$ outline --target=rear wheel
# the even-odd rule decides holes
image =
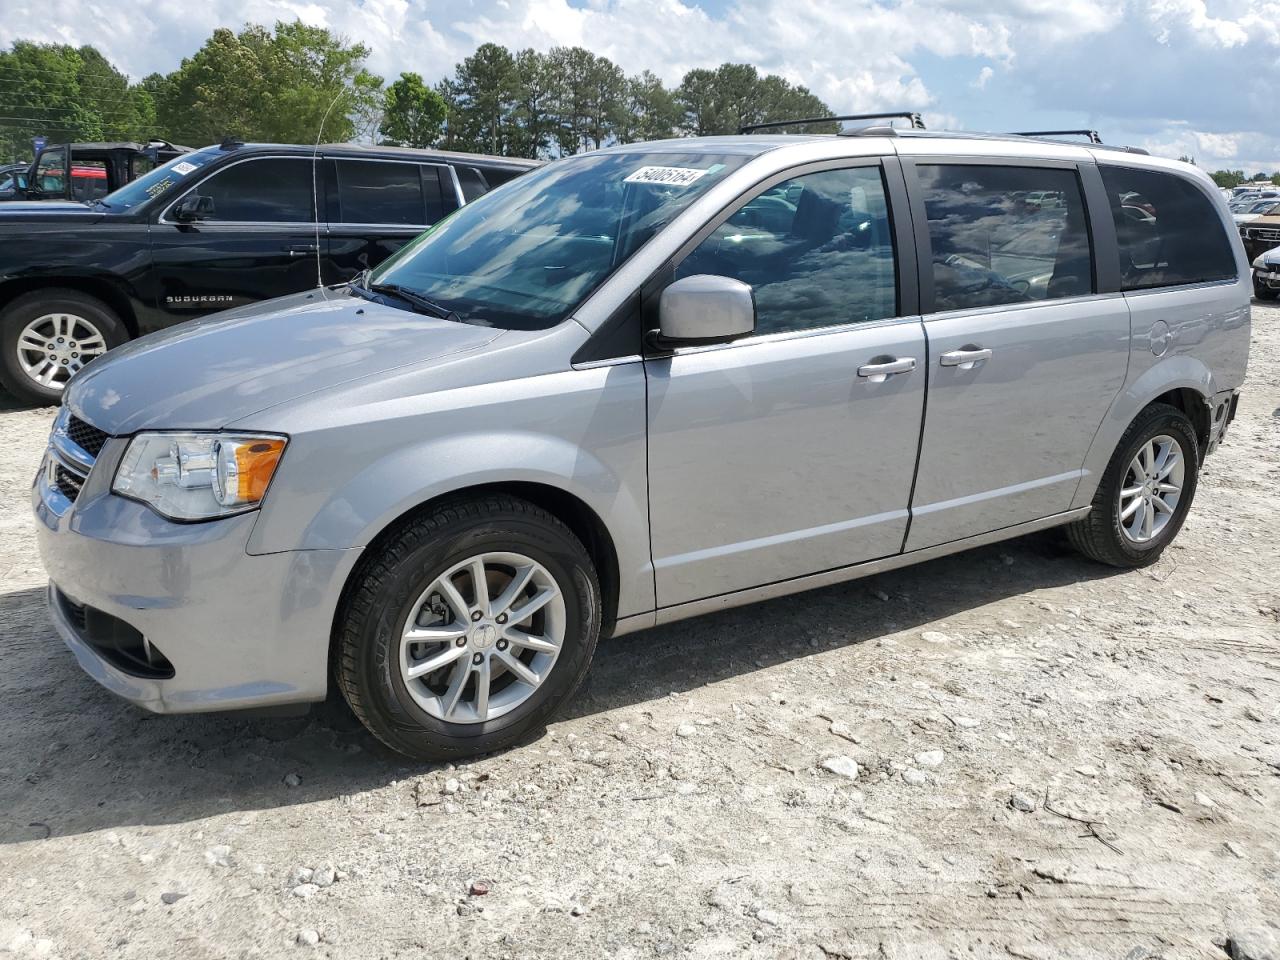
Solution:
[[[358,572],[339,619],[337,679],[353,711],[372,733],[395,750],[418,759],[453,758],[503,749],[541,726],[576,689],[589,666],[599,633],[601,604],[597,577],[585,548],[562,522],[534,505],[503,495],[445,503],[394,532]]]
[[[1166,404],[1152,404],[1139,415],[1124,434],[1100,481],[1089,515],[1067,527],[1068,538],[1077,549],[1094,560],[1114,566],[1133,568],[1153,564],[1180,530],[1197,488],[1199,459],[1198,443],[1192,423],[1181,410]]]
[[[67,382],[85,365],[128,339],[127,330],[116,314],[100,300],[73,290],[51,289],[31,292],[15,299],[0,315],[0,382],[21,401],[42,404],[58,403]]]

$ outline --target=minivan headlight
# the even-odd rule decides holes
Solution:
[[[132,439],[119,465],[111,488],[115,493],[147,503],[169,519],[185,521],[213,519],[257,508],[266,492],[287,442],[285,437],[265,435],[142,433]]]

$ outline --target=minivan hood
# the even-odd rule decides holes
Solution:
[[[395,368],[480,349],[502,335],[502,330],[448,321],[368,301],[341,290],[316,290],[190,321],[128,343],[85,368],[68,387],[63,403],[76,415],[113,436],[127,435],[143,429],[216,429],[278,403]]]

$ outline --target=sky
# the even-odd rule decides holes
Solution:
[[[1191,155],[1205,169],[1280,170],[1280,0],[1147,0],[895,0],[466,0],[206,0],[196,4],[171,0],[129,0],[127,17],[116,0],[4,0],[9,13],[0,22],[0,45],[18,38],[94,45],[134,79],[155,71],[167,72],[196,50],[215,27],[298,19],[336,31],[371,48],[369,68],[389,79],[408,69],[436,81],[484,41],[545,50],[557,45],[580,45],[613,60],[630,74],[649,68],[672,86],[691,68],[743,61],[811,88],[838,114],[903,109],[923,111],[929,127],[992,131],[1082,127],[1097,129],[1106,142],[1137,145],[1166,156]]]

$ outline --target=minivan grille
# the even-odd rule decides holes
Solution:
[[[74,503],[78,497],[83,487],[86,478],[79,476],[59,463],[54,466],[53,484],[68,500]]]
[[[108,438],[107,433],[72,415],[67,420],[66,431],[68,438],[96,460]]]

